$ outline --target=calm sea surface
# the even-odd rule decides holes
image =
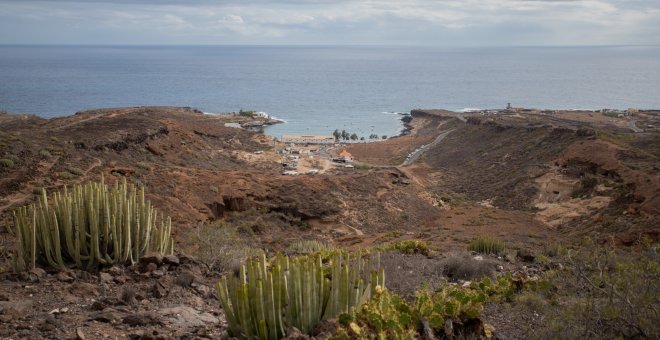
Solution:
[[[660,47],[460,48],[326,47],[209,46],[185,47],[28,47],[0,46],[0,108],[15,113],[32,113],[45,117],[64,116],[84,109],[108,107],[147,105],[192,106],[206,112],[217,113],[248,109],[264,111],[288,122],[269,128],[267,132],[277,137],[284,133],[329,133],[337,127],[366,136],[371,133],[394,135],[401,129],[398,112],[407,112],[414,108],[445,108],[455,110],[467,108],[502,108],[509,102],[516,106],[543,108],[660,108]]]

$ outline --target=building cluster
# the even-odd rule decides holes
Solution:
[[[314,135],[283,135],[281,142],[289,144],[289,143],[298,144],[333,144],[337,141],[334,136]]]

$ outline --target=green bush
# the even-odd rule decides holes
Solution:
[[[419,316],[415,309],[399,296],[386,290],[378,288],[371,300],[360,308],[353,314],[342,314],[339,318],[340,325],[344,327],[337,332],[333,339],[348,339],[352,338],[365,339],[373,338],[382,339],[419,339],[417,330],[420,323]]]
[[[75,178],[76,176],[68,171],[63,171],[57,173],[58,178],[64,180],[71,180]]]
[[[4,159],[0,159],[0,167],[9,168],[11,168],[15,166],[15,164],[13,160],[6,158],[2,158]]]
[[[81,176],[85,174],[85,173],[82,169],[74,167],[71,167],[67,169],[70,173],[76,176]]]
[[[468,250],[483,254],[494,254],[498,255],[502,253],[505,249],[505,244],[501,241],[491,238],[487,236],[478,236],[470,241],[470,243],[468,246]]]
[[[153,165],[149,163],[145,162],[137,162],[136,165],[138,167],[145,170],[151,170],[153,169]]]
[[[219,299],[229,324],[229,335],[239,338],[254,339],[278,339],[284,336],[288,327],[295,327],[308,335],[322,319],[334,318],[343,313],[353,312],[374,295],[377,286],[384,286],[384,270],[378,270],[360,254],[351,254],[343,252],[337,252],[324,263],[320,254],[305,256],[289,257],[278,255],[269,265],[264,254],[257,262],[250,259],[241,267],[238,277],[231,275],[223,277],[217,286]]]
[[[340,315],[339,322],[342,327],[332,339],[413,339],[422,338],[418,332],[424,328],[433,333],[441,333],[450,338],[461,335],[467,338],[481,338],[484,334],[464,334],[470,329],[461,329],[461,325],[465,325],[469,321],[479,318],[487,301],[509,300],[513,294],[514,286],[509,276],[504,276],[495,281],[486,278],[481,281],[472,283],[469,287],[465,287],[445,284],[436,292],[426,289],[422,289],[417,292],[415,302],[409,303],[397,295],[386,290],[378,289],[372,299],[354,312]],[[451,334],[445,334],[445,324],[450,320],[455,326]],[[488,325],[484,325],[484,331],[492,334],[493,328]]]
[[[427,256],[431,254],[431,249],[427,242],[419,240],[403,240],[405,241],[400,241],[392,244],[386,248],[398,250],[402,253],[407,254],[422,254]]]
[[[15,164],[19,164],[21,162],[21,158],[18,156],[13,154],[9,154],[5,156],[5,158],[10,160]]]
[[[63,269],[73,265],[79,268],[91,269],[103,265],[130,263],[135,264],[140,256],[148,252],[173,253],[174,242],[171,236],[171,221],[160,216],[148,200],[145,200],[143,188],[137,189],[132,185],[128,185],[125,180],[110,187],[102,180],[98,183],[91,182],[84,185],[74,185],[70,192],[65,186],[63,192],[56,192],[49,198],[44,190],[36,203],[18,209],[13,212],[16,240],[14,252],[15,269],[19,271],[35,267],[37,263]]]
[[[550,257],[554,257],[566,255],[566,248],[559,243],[555,243],[547,244],[547,243],[543,245],[543,254],[546,256]]]
[[[44,149],[39,152],[39,155],[43,158],[51,158],[52,156],[52,155],[49,151]]]

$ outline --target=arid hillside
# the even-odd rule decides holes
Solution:
[[[409,311],[390,321],[420,338],[543,339],[561,334],[565,339],[588,333],[587,338],[657,338],[657,248],[660,220],[660,134],[652,128],[658,114],[646,112],[612,121],[596,112],[556,112],[456,113],[443,110],[414,110],[404,120],[407,129],[404,135],[378,142],[301,147],[279,143],[262,133],[224,125],[250,119],[236,115],[207,115],[190,108],[140,107],[86,111],[67,117],[43,119],[34,116],[0,114],[0,338],[226,339],[234,331],[214,287],[222,275],[235,276],[245,259],[256,254],[313,254],[315,264],[328,265],[328,253],[359,250],[376,254],[387,279],[383,297],[400,296],[348,316],[356,322],[344,326],[335,319],[324,321],[308,333],[320,340],[344,332],[355,338],[381,324],[381,318]],[[16,208],[35,202],[44,188],[48,193],[102,178],[109,184],[124,180],[145,188],[147,197],[160,212],[171,217],[176,250],[173,255],[149,254],[134,263],[87,269],[41,265],[24,272],[11,272],[17,237],[7,232],[15,223],[11,216]],[[461,297],[463,313],[418,306],[420,293],[442,300]],[[287,329],[288,339],[310,339],[293,329]],[[371,308],[393,307],[386,313],[365,313]],[[348,150],[354,159],[335,159],[342,150]],[[603,314],[621,310],[616,318],[606,319]],[[630,128],[641,120],[648,129]]]
[[[258,234],[266,233],[265,242],[274,237],[272,233],[282,233],[281,237],[300,236],[300,230],[312,234],[311,227],[320,228],[321,236],[331,238],[414,226],[434,211],[434,207],[428,203],[404,174],[396,169],[368,170],[333,170],[332,174],[291,177],[281,176],[281,167],[274,152],[275,143],[262,134],[224,126],[224,122],[234,117],[205,115],[190,109],[149,107],[143,108],[110,109],[79,113],[73,116],[48,120],[27,116],[1,116],[0,120],[5,128],[0,133],[0,155],[12,161],[12,166],[0,167],[0,210],[6,215],[11,209],[30,202],[37,196],[42,187],[51,192],[64,186],[104,177],[109,183],[126,176],[131,182],[145,186],[149,198],[166,214],[173,218],[176,233],[184,244],[186,231],[202,223],[211,222],[235,214],[253,210],[263,213],[266,224],[283,228],[254,228]]]

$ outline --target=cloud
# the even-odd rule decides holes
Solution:
[[[0,43],[40,43],[44,41],[59,43],[87,43],[72,28],[87,32],[86,37],[98,43],[99,38],[89,38],[93,36],[108,38],[100,43],[191,43],[210,44],[233,43],[259,44],[282,43],[414,44],[449,45],[535,45],[612,44],[660,44],[660,2],[649,0],[420,0],[397,1],[393,0],[184,0],[53,0],[49,1],[27,0],[0,0]]]

